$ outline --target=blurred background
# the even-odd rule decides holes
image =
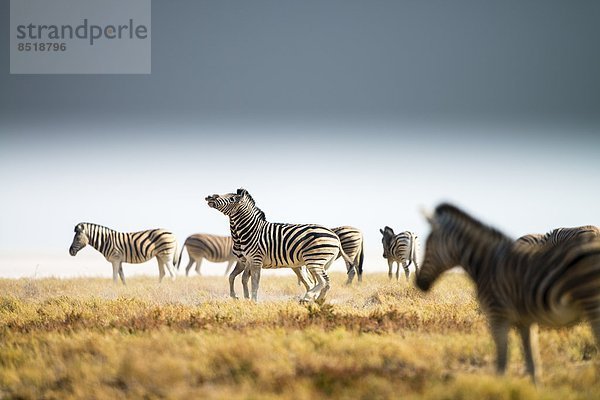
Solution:
[[[152,73],[148,75],[9,75],[9,29],[0,29],[0,277],[67,276],[111,276],[111,267],[98,252],[86,248],[74,259],[67,254],[76,222],[94,222],[125,232],[157,227],[173,229],[182,245],[188,234],[199,232],[228,234],[228,220],[204,202],[206,194],[231,192],[242,186],[250,191],[270,221],[357,226],[365,233],[365,272],[388,270],[382,253],[379,229],[388,224],[397,231],[414,230],[424,242],[428,229],[418,210],[449,200],[512,236],[546,231],[559,226],[600,225],[600,52],[600,3],[596,1],[414,1],[290,0],[152,2]],[[155,261],[125,268],[125,274],[158,274]],[[9,27],[9,2],[0,2],[2,25]],[[203,273],[223,274],[225,265],[205,265]],[[343,261],[337,261],[332,270],[344,271]]]

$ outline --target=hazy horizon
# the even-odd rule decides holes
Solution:
[[[228,234],[228,219],[205,205],[206,194],[231,192],[242,186],[250,191],[270,221],[356,226],[365,232],[366,271],[386,270],[378,228],[388,225],[397,230],[414,230],[424,242],[428,229],[418,210],[449,200],[512,237],[562,226],[600,225],[600,156],[600,53],[598,49],[600,3],[551,1],[485,3],[463,0],[448,3],[437,1],[303,1],[212,2],[185,0],[176,3],[152,2],[152,75],[9,75],[9,29],[0,30],[0,176],[3,189],[0,199],[0,276],[31,276],[35,273],[71,276],[81,272],[109,277],[112,270],[100,254],[88,249],[75,259],[67,255],[76,222],[89,221],[127,232],[157,227],[173,230],[181,244],[193,232]],[[153,260],[149,266],[125,267],[125,273],[158,272]],[[9,2],[0,2],[0,14],[8,27]],[[333,270],[344,270],[339,260]]]

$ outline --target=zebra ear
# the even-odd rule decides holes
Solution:
[[[384,234],[384,230],[383,229],[379,229],[380,233],[383,235]]]
[[[83,225],[81,224],[77,224],[75,227],[74,232],[79,233],[81,233],[84,229],[83,230]]]
[[[243,189],[244,188],[241,188],[237,189],[237,195],[243,195],[247,194],[247,190]]]
[[[427,210],[423,207],[421,207],[420,210],[421,214],[424,216],[427,221],[432,227],[435,225],[435,221],[432,213]]]

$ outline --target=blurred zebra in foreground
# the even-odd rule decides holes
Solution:
[[[428,218],[431,228],[426,244],[425,258],[417,276],[417,286],[424,291],[428,290],[441,273],[455,266],[462,266],[474,281],[477,289],[477,296],[481,306],[487,315],[497,352],[496,368],[499,373],[505,373],[508,358],[507,354],[508,334],[511,327],[516,327],[521,337],[527,370],[535,382],[539,373],[536,369],[536,362],[538,358],[537,323],[554,328],[573,324],[585,318],[590,321],[597,343],[600,344],[600,242],[586,239],[576,235],[569,240],[555,244],[550,241],[540,246],[523,246],[500,232],[485,225],[452,205],[442,204],[436,208],[434,215]]]
[[[220,236],[200,233],[189,236],[186,240],[179,255],[179,260],[175,265],[178,270],[182,259],[182,254],[185,248],[190,258],[185,270],[187,277],[194,263],[196,263],[196,272],[201,276],[201,265],[203,260],[206,259],[211,262],[218,263],[227,262],[227,267],[224,275],[229,274],[231,268],[236,261],[237,263],[237,258],[233,253],[233,240],[228,236]]]
[[[166,267],[173,280],[175,276],[173,268],[173,262],[178,263],[177,242],[175,237],[171,232],[161,229],[155,229],[131,233],[122,233],[97,224],[85,223],[79,223],[74,228],[75,235],[69,250],[70,255],[74,256],[88,244],[100,252],[113,266],[113,280],[116,284],[119,276],[124,285],[125,279],[121,263],[142,263],[156,257],[159,268],[159,283],[163,279]]]
[[[252,299],[256,301],[260,278],[261,268],[292,268],[299,278],[303,280],[307,289],[302,301],[322,301],[330,287],[329,279],[326,270],[341,252],[347,264],[352,262],[341,248],[340,240],[336,234],[327,228],[318,225],[273,223],[267,221],[264,214],[256,205],[251,195],[245,189],[238,189],[236,193],[207,196],[206,200],[209,206],[218,210],[229,217],[232,237],[234,241],[234,254],[245,264],[235,268],[230,277],[242,270],[248,268],[252,285]],[[305,264],[316,285],[310,289],[300,269]]]
[[[558,228],[551,231],[546,234],[530,234],[522,236],[515,241],[519,245],[529,245],[527,246],[543,245],[547,243],[550,243],[555,246],[567,241],[573,240],[584,241],[590,241],[600,239],[600,230],[598,227],[589,225],[571,228]]]
[[[416,252],[418,244],[418,240],[416,235],[409,231],[402,232],[396,235],[391,227],[386,226],[384,229],[379,229],[382,235],[383,253],[383,257],[387,259],[388,265],[388,278],[392,280],[393,263],[397,262],[396,275],[396,279],[399,280],[399,270],[401,264],[403,266],[407,282],[409,281],[409,266],[414,262],[416,274],[418,271],[418,266]]]

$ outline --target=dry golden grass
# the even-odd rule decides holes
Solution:
[[[585,324],[562,330],[542,330],[540,337],[544,370],[541,388],[532,387],[525,374],[516,336],[511,337],[512,358],[507,378],[498,378],[493,374],[494,348],[484,320],[473,297],[473,286],[460,274],[447,274],[431,293],[423,294],[402,282],[389,282],[385,274],[369,274],[361,286],[343,287],[343,274],[333,274],[333,287],[324,306],[297,304],[302,291],[292,277],[263,277],[258,304],[228,299],[228,286],[224,277],[195,277],[157,284],[155,278],[131,278],[127,287],[115,286],[106,279],[82,279],[0,280],[0,398],[45,399],[86,398],[216,398],[336,398],[515,399],[550,398],[600,399],[599,358],[590,329]]]

